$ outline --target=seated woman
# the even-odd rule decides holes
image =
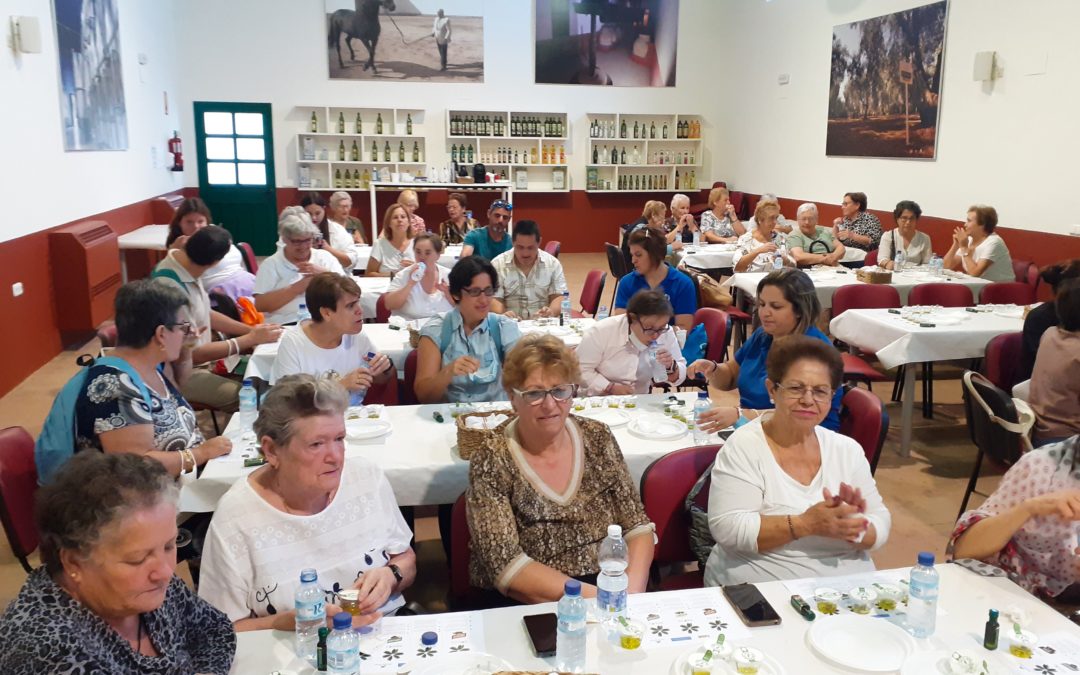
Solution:
[[[316,192],[309,192],[301,200],[300,205],[307,211],[320,234],[315,240],[314,247],[330,253],[347,272],[352,270],[356,263],[358,255],[354,245],[353,237],[347,232],[343,226],[328,219],[326,201]]]
[[[798,230],[787,236],[786,244],[790,255],[798,266],[806,268],[815,265],[838,266],[847,251],[843,244],[835,240],[831,229],[818,225],[818,209],[814,203],[803,203],[797,210]]]
[[[830,339],[815,326],[822,309],[814,285],[805,272],[787,267],[769,274],[759,282],[757,289],[757,312],[761,323],[730,360],[718,363],[703,359],[694,362],[688,367],[687,378],[695,378],[699,373],[708,377],[710,386],[722,390],[738,389],[740,400],[739,407],[715,407],[706,414],[707,428],[710,433],[728,427],[740,418],[753,419],[773,408],[772,398],[765,385],[767,358],[775,341],[789,335],[803,335],[817,339],[831,347]],[[843,392],[836,389],[832,405],[821,425],[836,432],[839,428],[839,414]]]
[[[281,340],[271,373],[271,384],[288,375],[303,373],[339,381],[349,392],[354,404],[359,404],[365,399],[364,394],[375,385],[383,385],[396,375],[391,360],[383,354],[378,354],[369,338],[362,333],[363,315],[360,303],[361,289],[351,277],[323,272],[313,277],[304,295],[312,319],[287,330]]]
[[[424,320],[454,309],[449,287],[449,270],[438,264],[443,248],[443,240],[433,233],[424,232],[417,236],[413,243],[413,249],[417,264],[408,268],[393,278],[387,292],[382,296],[387,309],[394,315],[409,320]],[[412,276],[421,262],[426,266],[422,278],[418,281],[413,280]]]
[[[407,209],[399,204],[393,204],[385,212],[380,236],[373,246],[364,276],[393,277],[396,273],[412,265],[415,257],[413,246],[414,234],[409,222]]]
[[[693,234],[700,231],[697,222],[690,213],[690,201],[688,196],[680,193],[673,196],[670,205],[671,216],[664,221],[663,226],[668,243],[678,241],[684,244],[693,242]]]
[[[466,194],[459,192],[453,192],[448,195],[447,207],[448,219],[440,224],[439,234],[446,245],[456,245],[463,244],[465,236],[469,232],[479,227],[477,221],[469,216]]]
[[[253,294],[255,275],[248,271],[244,264],[242,252],[234,245],[230,244],[228,251],[220,261],[203,274],[202,283],[207,292],[221,293],[234,300],[240,297],[249,297]],[[183,248],[188,238],[198,230],[208,226],[212,219],[209,209],[202,200],[196,197],[184,200],[177,209],[170,224],[166,242],[169,250]]]
[[[867,211],[867,197],[865,193],[859,192],[849,192],[844,195],[841,206],[842,216],[834,220],[834,227],[836,231],[836,237],[848,246],[866,251],[877,249],[881,238],[882,228],[880,221],[877,216]]]
[[[665,236],[661,230],[650,227],[634,231],[629,238],[629,247],[633,271],[620,278],[617,286],[614,315],[626,313],[629,301],[638,291],[658,289],[668,296],[674,311],[673,324],[688,331],[693,327],[693,316],[697,309],[697,298],[695,286],[688,276],[665,262],[667,245]]]
[[[786,236],[777,230],[777,220],[780,214],[779,206],[772,202],[759,201],[754,216],[756,226],[738,239],[736,250],[733,255],[734,272],[766,272],[774,269],[775,259],[786,240]],[[782,263],[786,266],[794,266],[794,262],[789,256],[785,256]]]
[[[964,226],[955,228],[951,246],[942,263],[945,268],[966,273],[993,282],[1015,282],[1015,275],[1009,250],[1002,238],[994,232],[998,222],[998,215],[993,207],[982,205],[974,205],[967,211],[967,219]]]
[[[733,432],[718,455],[712,470],[708,512],[710,530],[716,542],[705,568],[706,586],[853,574],[875,570],[868,552],[885,545],[891,526],[891,516],[879,494],[863,451],[857,441],[819,426],[829,412],[834,392],[841,389],[843,369],[840,354],[831,346],[809,336],[791,336],[778,341],[768,355],[766,388],[775,401],[776,409]]]
[[[458,261],[448,275],[449,293],[456,306],[453,310],[431,319],[422,328],[418,351],[415,393],[420,402],[431,403],[443,401],[468,402],[501,400],[506,396],[500,384],[503,359],[521,336],[516,322],[504,316],[490,312],[491,301],[499,282],[496,272],[489,261],[479,256],[465,256]]]
[[[404,603],[401,593],[415,581],[416,557],[410,546],[412,535],[401,515],[389,482],[376,464],[361,456],[345,459],[345,412],[349,395],[337,382],[303,374],[283,377],[264,397],[254,429],[268,463],[234,484],[219,502],[208,532],[203,553],[199,596],[225,613],[238,631],[269,629],[290,631],[296,629],[293,602],[303,568],[317,567],[319,586],[333,594],[330,600],[336,603],[342,589],[359,590],[359,612],[352,619],[355,628],[395,613]],[[342,610],[332,603],[327,608],[327,618]]]
[[[730,201],[730,193],[726,187],[717,187],[710,190],[708,198],[708,210],[702,213],[700,227],[704,240],[708,243],[732,243],[745,233],[746,229],[737,216],[734,207]]]
[[[280,238],[279,247],[275,253],[263,260],[259,267],[254,291],[256,309],[266,314],[267,322],[281,324],[295,323],[307,286],[313,275],[328,271],[343,275],[345,271],[334,257],[328,252],[313,248],[314,241],[319,232],[312,222],[309,215],[300,207],[286,207],[279,219],[278,229]]]
[[[1056,442],[1080,433],[1080,280],[1071,280],[1061,285],[1054,302],[1059,325],[1048,329],[1042,336],[1031,379],[1028,401],[1036,417],[1033,433],[1033,443],[1038,446]]]
[[[191,323],[179,317],[189,302],[179,289],[152,279],[144,279],[121,286],[115,298],[117,345],[109,356],[125,361],[127,370],[103,363],[91,366],[75,404],[76,452],[87,450],[145,455],[159,461],[173,477],[192,472],[210,459],[231,452],[231,441],[223,435],[206,441],[198,426],[194,412],[176,385],[185,383],[190,369],[190,351],[194,344],[194,331]],[[39,479],[44,485],[52,474],[39,466]],[[172,369],[176,382],[167,374]]]
[[[947,551],[954,560],[974,559],[1001,569],[1015,582],[1033,594],[1073,604],[1080,602],[1080,549],[1077,544],[1076,525],[1080,518],[1080,435],[1026,453],[1005,473],[997,489],[976,509],[964,513],[955,526]]]
[[[1023,328],[1022,361],[1019,376],[1022,380],[1030,379],[1042,336],[1049,329],[1059,324],[1054,302],[1044,302],[1030,311],[1025,318]],[[1041,280],[1049,286],[1055,298],[1061,284],[1071,279],[1080,278],[1080,258],[1045,266],[1040,273]]]
[[[927,234],[918,230],[918,220],[921,216],[922,212],[918,204],[908,199],[898,203],[893,213],[897,227],[891,231],[882,235],[878,249],[878,266],[884,269],[891,270],[895,268],[895,259],[898,252],[903,252],[905,263],[909,265],[928,265],[934,254],[930,238]]]
[[[653,524],[649,522],[614,435],[603,422],[568,415],[580,376],[576,355],[558,338],[547,335],[527,335],[507,354],[503,383],[517,417],[496,428],[487,446],[477,450],[470,459],[467,510],[471,539],[470,579],[474,586],[496,590],[520,603],[551,602],[561,597],[565,580],[572,577],[583,581],[582,596],[595,597],[599,546],[611,524],[620,525],[629,548],[628,582],[631,594],[645,591],[654,548]]]
[[[349,235],[353,243],[357,245],[367,245],[367,239],[362,221],[351,215],[352,199],[348,192],[339,191],[332,194],[329,201],[329,210],[328,217],[331,222],[341,226]]]
[[[785,218],[781,211],[777,217],[774,229],[779,232],[785,234],[791,233],[794,229],[790,221]],[[763,193],[760,197],[755,208],[763,203],[775,205],[778,210],[780,210],[780,204],[777,195],[773,193]],[[757,226],[756,216],[751,216],[745,227],[747,232],[755,230]]]
[[[228,618],[200,598],[175,574],[178,488],[160,463],[142,456],[85,453],[71,459],[36,495],[36,521],[42,565],[30,574],[19,593],[0,618],[0,672],[10,675],[42,673],[195,673],[221,675],[229,674],[236,649],[236,637]]]
[[[426,231],[426,226],[424,220],[416,214],[419,204],[417,192],[411,189],[407,189],[400,192],[396,203],[404,207],[408,215],[408,220],[410,227],[410,237],[414,237],[422,232]]]
[[[660,290],[641,290],[629,300],[626,313],[602,320],[587,329],[576,351],[579,360],[587,396],[645,394],[651,390],[654,380],[649,354],[650,343],[655,341],[658,347],[657,360],[667,372],[663,382],[676,386],[684,380],[686,372],[686,362],[675,336],[669,325],[673,312],[671,303]]]

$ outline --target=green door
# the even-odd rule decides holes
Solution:
[[[270,103],[194,102],[197,163],[200,195],[211,211],[214,223],[226,227],[235,241],[250,243],[257,255],[270,255],[276,250],[276,201],[273,144]]]

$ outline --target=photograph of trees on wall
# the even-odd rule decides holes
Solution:
[[[944,60],[947,0],[833,28],[832,53],[826,150],[827,156],[849,156],[932,159],[935,155]]]

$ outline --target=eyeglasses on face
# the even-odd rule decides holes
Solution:
[[[165,327],[170,330],[180,329],[185,336],[191,336],[195,334],[195,330],[194,327],[190,321],[183,321],[185,322],[180,322],[165,324]]]
[[[504,209],[510,212],[513,210],[513,206],[510,202],[500,199],[493,201],[491,208],[492,212],[497,209]]]
[[[776,389],[784,395],[787,399],[794,400],[802,400],[808,392],[815,403],[824,403],[830,401],[834,392],[830,387],[813,387],[797,384],[783,385],[785,384],[777,384]]]
[[[530,405],[539,405],[549,394],[556,402],[565,402],[570,400],[576,395],[578,388],[578,384],[561,384],[549,389],[543,389],[523,390],[513,389],[514,393],[524,401]]]
[[[496,291],[495,287],[490,286],[481,288],[468,287],[462,288],[462,293],[470,297],[476,298],[483,294],[488,297],[492,297]]]
[[[649,328],[644,325],[640,318],[635,319],[643,333],[655,337],[662,335],[670,329],[670,325],[666,324],[659,328]]]

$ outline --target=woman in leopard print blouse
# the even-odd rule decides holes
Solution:
[[[175,482],[158,461],[135,454],[79,453],[61,467],[50,483],[37,491],[37,516],[44,566],[34,571],[0,619],[0,671],[6,675],[132,673],[164,675],[227,674],[231,666],[237,644],[229,618],[199,598],[175,575],[176,503],[178,495]]]

